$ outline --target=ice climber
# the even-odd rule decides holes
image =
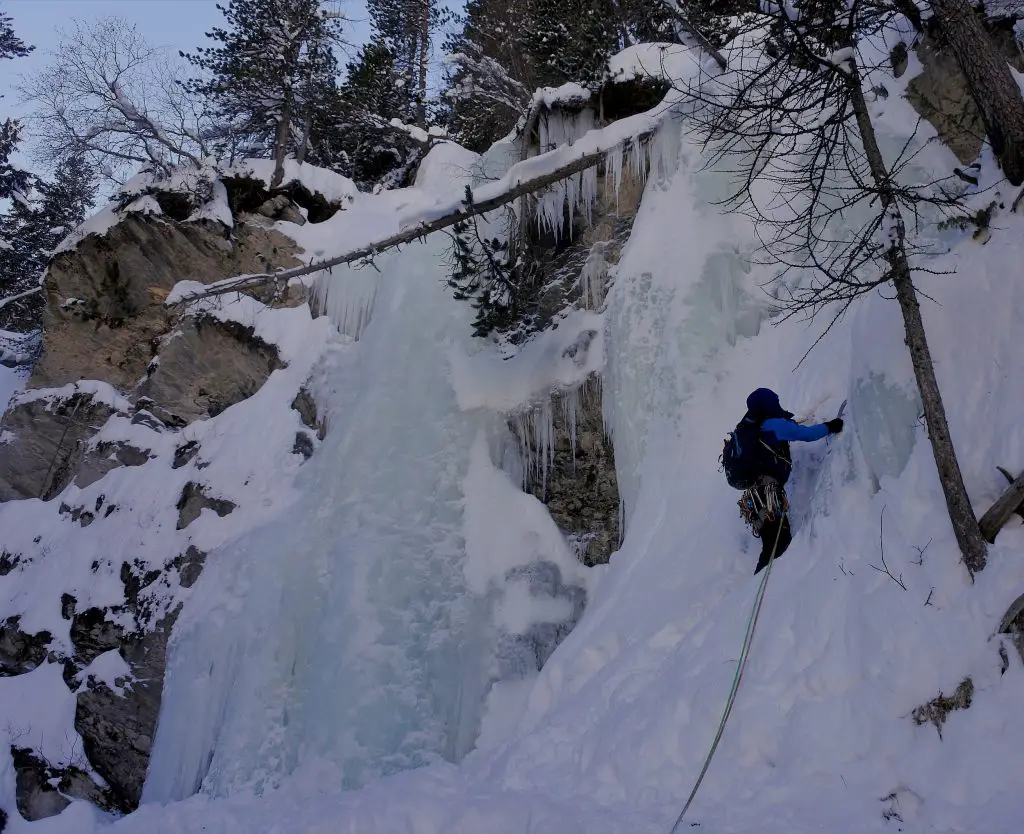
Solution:
[[[726,440],[722,458],[728,482],[735,488],[744,490],[739,502],[742,516],[762,542],[761,554],[755,570],[756,575],[771,561],[773,549],[778,559],[791,543],[791,532],[787,514],[788,502],[784,489],[792,468],[789,445],[790,441],[814,441],[842,431],[844,421],[838,417],[821,424],[803,425],[792,420],[793,414],[783,409],[777,394],[768,388],[758,388],[747,397],[747,413]]]

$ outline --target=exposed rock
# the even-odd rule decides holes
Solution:
[[[268,218],[290,222],[300,225],[306,224],[306,219],[287,195],[279,194],[262,203],[256,211],[261,215]]]
[[[140,392],[155,401],[184,421],[189,422],[199,417],[214,416],[232,405],[249,397],[261,387],[273,370],[283,367],[275,347],[264,342],[255,335],[254,330],[233,322],[223,322],[203,317],[189,320],[165,339],[160,351],[160,361],[153,366],[147,379],[140,387]]]
[[[179,571],[179,584],[186,589],[193,586],[200,576],[205,562],[206,554],[191,544],[184,553],[180,555],[170,565]]]
[[[297,265],[295,243],[276,231],[238,223],[230,232],[216,222],[170,224],[156,217],[130,215],[102,236],[88,236],[76,249],[59,254],[49,266],[45,286],[47,305],[44,317],[44,352],[30,379],[30,387],[56,387],[81,378],[102,378],[122,390],[130,390],[145,374],[153,354],[154,339],[169,331],[171,314],[161,303],[175,283],[185,278],[207,283],[231,275]],[[65,299],[75,299],[78,303],[62,308]]]
[[[145,408],[139,407],[133,415],[131,421],[131,425],[142,425],[156,432],[161,432],[168,428],[167,424]],[[140,398],[144,400],[147,398]]]
[[[577,392],[554,394],[550,405],[553,430],[553,459],[545,469],[541,464],[528,469],[526,489],[546,504],[554,521],[571,539],[581,560],[588,565],[605,563],[617,547],[619,540],[619,497],[612,444],[604,433],[600,386],[592,379]],[[542,460],[543,450],[537,448],[535,434],[529,427],[534,421],[547,419],[547,414],[535,413],[528,419],[517,419],[512,427],[519,438],[525,455],[538,463]],[[568,396],[577,399],[572,409],[565,409],[564,399]],[[570,424],[571,414],[575,414],[575,430]]]
[[[194,440],[190,440],[176,448],[172,464],[172,469],[177,469],[186,465],[194,459],[200,450],[200,445],[198,441]]]
[[[929,28],[918,45],[916,52],[924,70],[909,82],[907,89],[907,99],[919,114],[934,126],[940,137],[962,163],[968,164],[976,159],[986,138],[985,130],[980,113],[951,48]],[[988,26],[990,36],[1002,56],[1018,71],[1024,70],[1024,61],[1013,37],[1012,30],[1002,27]]]
[[[15,676],[29,672],[41,665],[47,658],[48,654],[47,648],[52,638],[51,632],[43,631],[33,634],[27,634],[19,629],[20,616],[13,616],[0,623],[0,677]]]
[[[0,428],[13,435],[13,439],[4,445],[0,461],[0,501],[34,497],[48,499],[63,490],[80,469],[88,451],[87,443],[114,412],[109,406],[95,401],[91,394],[76,394],[59,402],[36,399],[19,404],[5,413],[0,421]]]
[[[85,771],[72,764],[56,767],[47,762],[29,748],[12,747],[11,752],[16,774],[16,800],[19,813],[29,822],[60,814],[70,803],[69,797],[86,800],[105,810],[127,810],[124,806],[119,806],[110,791],[99,787]]]
[[[86,487],[99,480],[109,471],[122,466],[139,466],[145,464],[151,457],[148,451],[143,451],[124,441],[101,442],[93,447],[87,448],[74,474],[74,481],[78,487]]]
[[[326,435],[326,426],[324,421],[319,418],[317,403],[307,388],[302,388],[296,396],[291,405],[299,414],[303,424],[315,432],[318,439],[323,440]]]
[[[586,602],[586,593],[583,587],[564,584],[559,566],[552,562],[542,561],[508,571],[506,582],[526,582],[531,597],[566,601],[569,606],[569,615],[561,622],[535,622],[524,634],[512,636],[506,645],[498,651],[506,659],[514,658],[513,662],[521,666],[526,658],[531,659],[526,668],[519,670],[528,674],[540,670],[560,643],[572,630],[582,615]],[[503,677],[511,670],[505,669]]]
[[[63,811],[70,803],[49,781],[52,777],[46,764],[28,748],[11,747],[11,751],[16,777],[16,802],[18,811],[25,820],[31,822],[57,815]]]
[[[1009,635],[1024,663],[1024,593],[1010,605],[1001,622],[998,631],[1001,633]]]
[[[161,576],[162,571],[155,569],[146,569],[142,562],[136,559],[134,565],[123,561],[119,575],[124,587],[124,592],[126,604],[133,607],[138,605],[140,592],[154,583]]]
[[[177,529],[184,529],[199,517],[203,509],[212,509],[219,517],[223,517],[231,513],[238,506],[229,500],[206,496],[202,486],[194,482],[189,482],[185,486],[177,504],[179,515]]]
[[[330,219],[337,211],[342,210],[343,206],[332,202],[319,192],[312,192],[295,179],[271,191],[262,180],[246,176],[239,176],[222,180],[228,192],[229,206],[236,217],[246,213],[258,212],[262,214],[264,206],[270,204],[283,207],[284,203],[275,202],[284,198],[288,205],[297,205],[306,210],[306,219],[311,223],[319,223]],[[268,214],[267,217],[278,217],[278,214]]]
[[[107,610],[96,607],[92,607],[73,615],[70,631],[70,638],[74,648],[74,655],[71,662],[74,667],[73,671],[65,670],[65,679],[72,677],[103,653],[120,647],[124,634],[124,627],[107,619]]]
[[[177,609],[145,634],[130,637],[121,644],[120,652],[132,671],[133,681],[123,695],[113,691],[104,684],[90,680],[78,695],[76,703],[75,728],[82,737],[85,751],[91,765],[109,785],[111,799],[122,809],[131,810],[137,807],[140,800],[159,711],[164,676],[167,639],[177,614]]]
[[[72,521],[79,523],[83,527],[88,527],[101,513],[103,518],[108,517],[118,509],[117,505],[111,504],[104,508],[105,496],[101,495],[96,498],[93,511],[85,508],[84,504],[74,507],[62,502],[58,510],[60,515],[69,515]]]
[[[917,707],[912,711],[911,716],[915,724],[920,725],[931,723],[936,729],[941,740],[942,736],[942,727],[951,712],[968,709],[971,705],[974,691],[974,685],[971,678],[967,677],[959,685],[951,696],[946,696],[940,692],[938,696],[927,703]]]
[[[296,433],[295,440],[291,453],[300,455],[307,460],[312,457],[314,450],[314,445],[311,436],[305,432],[301,431]]]
[[[0,577],[5,576],[12,572],[21,562],[21,554],[13,554],[4,549],[0,553]]]

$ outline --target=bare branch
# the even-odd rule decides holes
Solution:
[[[149,46],[135,26],[114,16],[91,23],[75,21],[54,52],[50,66],[24,81],[20,89],[23,100],[37,106],[27,122],[37,139],[38,156],[49,164],[74,156],[84,156],[109,179],[119,183],[141,165],[164,170],[185,163],[200,165],[208,150],[202,137],[209,124],[200,102],[186,95],[180,83],[183,70],[162,51]]]
[[[873,564],[869,566],[879,572],[884,573],[888,576],[905,591],[907,590],[906,586],[903,581],[902,574],[898,577],[893,574],[887,565],[884,554],[883,530],[884,512],[887,507],[883,506],[880,516],[880,534],[879,538],[882,567],[879,567]]]

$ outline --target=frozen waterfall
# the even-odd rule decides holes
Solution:
[[[551,587],[534,590],[537,606],[522,605],[522,566],[569,560],[569,549],[544,511],[546,534],[523,541],[547,541],[545,552],[528,547],[493,565],[485,551],[474,568],[465,535],[473,497],[464,485],[475,447],[477,477],[510,480],[486,460],[487,438],[499,444],[508,430],[505,416],[487,409],[460,410],[449,374],[449,357],[456,344],[472,352],[469,304],[455,301],[445,283],[444,237],[377,258],[376,270],[335,270],[325,306],[343,334],[312,380],[318,400],[326,409],[330,431],[296,483],[301,497],[285,514],[210,557],[205,572],[179,619],[170,649],[163,704],[143,801],[168,802],[201,791],[215,795],[270,789],[298,767],[321,761],[337,769],[342,786],[356,787],[388,773],[440,760],[457,761],[475,745],[492,682],[523,674],[508,667],[517,628],[527,643],[563,634],[566,627],[536,628],[539,624],[579,617],[578,589],[564,588],[575,604],[550,605]],[[485,516],[477,549],[491,550]],[[508,605],[527,615],[509,624]],[[527,647],[541,658],[553,647]]]

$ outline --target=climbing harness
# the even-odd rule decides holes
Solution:
[[[733,707],[749,654],[753,636],[759,616],[769,575],[777,552],[780,534],[783,525],[779,525],[774,545],[757,593],[752,611],[747,626],[739,661],[722,717],[710,749],[694,786],[683,808],[672,827],[670,834],[675,834],[690,806],[705,776],[723,733],[727,721]],[[785,516],[786,511],[784,508],[781,515]]]
[[[751,529],[754,536],[759,538],[761,530],[765,522],[774,520],[789,510],[788,500],[784,491],[776,480],[769,476],[760,476],[754,486],[746,489],[737,503],[743,520]]]

